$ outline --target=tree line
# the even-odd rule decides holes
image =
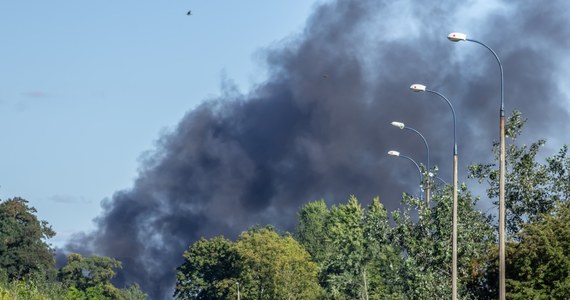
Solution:
[[[174,298],[179,299],[239,299],[263,299],[449,299],[451,294],[451,276],[452,186],[433,183],[431,205],[427,208],[424,201],[408,194],[403,195],[401,208],[388,214],[378,197],[365,207],[353,195],[345,202],[328,207],[323,199],[307,203],[299,209],[296,230],[291,233],[282,233],[270,226],[251,228],[233,242],[221,236],[196,241],[184,253],[184,262],[178,268]],[[570,159],[567,146],[563,146],[557,154],[547,158],[543,163],[538,161],[539,150],[545,144],[544,140],[517,146],[514,142],[521,132],[525,121],[519,112],[514,112],[507,122],[507,134],[512,143],[507,148],[506,198],[507,216],[507,298],[512,299],[570,299]],[[480,199],[474,196],[465,183],[459,187],[458,283],[460,299],[496,299],[498,295],[498,264],[497,223],[494,214],[476,209]],[[486,185],[489,199],[498,199],[498,167],[494,164],[473,164],[468,167],[468,177]],[[497,160],[498,145],[494,144],[492,150]]]
[[[388,212],[377,197],[365,206],[353,195],[345,203],[329,206],[323,199],[306,203],[298,211],[296,228],[292,233],[281,232],[270,225],[251,227],[234,240],[221,236],[196,241],[182,254],[183,262],[177,269],[173,299],[449,299],[451,292],[451,238],[452,186],[431,181],[432,194],[430,207],[417,197],[404,193],[398,210]],[[512,141],[507,149],[506,200],[507,214],[507,295],[509,299],[570,299],[570,159],[567,146],[563,146],[558,153],[539,162],[540,150],[546,140],[539,140],[529,145],[514,144],[525,122],[520,113],[516,112],[507,120],[507,134]],[[117,287],[111,283],[122,263],[114,258],[99,256],[85,257],[76,253],[70,253],[64,266],[57,268],[53,249],[46,241],[56,234],[46,221],[38,220],[35,209],[22,197],[0,201],[0,299],[147,299],[137,284],[125,287]],[[460,299],[496,299],[498,294],[498,254],[496,217],[488,211],[481,211],[476,207],[480,199],[474,196],[465,183],[459,188],[458,283]],[[468,167],[468,177],[485,185],[488,199],[498,199],[498,170],[496,164],[473,164]],[[493,145],[493,154],[498,157],[498,145]]]
[[[12,300],[16,299],[29,300],[59,299],[66,300],[104,300],[108,299],[131,300],[147,299],[145,295],[136,284],[123,288],[118,288],[111,283],[111,279],[116,276],[116,270],[121,269],[121,263],[113,258],[101,256],[84,257],[76,253],[68,254],[66,264],[60,268],[56,268],[54,249],[45,241],[56,234],[46,221],[40,220],[36,217],[37,210],[30,206],[27,200],[17,197],[0,202],[0,299]]]

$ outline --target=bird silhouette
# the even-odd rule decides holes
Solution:
[[[187,15],[192,15],[192,11],[190,9],[187,13]]]

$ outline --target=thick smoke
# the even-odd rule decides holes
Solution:
[[[298,208],[308,201],[324,198],[328,203],[344,202],[351,193],[366,203],[376,194],[390,210],[398,208],[401,192],[416,193],[419,176],[413,165],[403,160],[387,157],[386,151],[394,149],[425,163],[425,153],[421,140],[410,132],[390,127],[390,121],[400,121],[422,132],[430,144],[433,164],[439,165],[441,177],[451,182],[452,120],[448,105],[434,95],[408,91],[411,83],[421,83],[448,96],[457,111],[460,172],[465,173],[466,164],[477,161],[492,162],[491,143],[498,138],[499,70],[496,61],[486,49],[473,43],[451,43],[445,38],[450,31],[462,31],[492,47],[502,59],[505,72],[505,99],[507,115],[516,107],[529,119],[525,135],[531,140],[541,137],[567,143],[568,117],[568,100],[558,87],[568,75],[568,60],[563,55],[569,45],[568,2],[558,1],[545,3],[534,1],[473,1],[460,4],[455,1],[420,3],[416,1],[398,1],[333,0],[316,8],[302,35],[277,49],[267,50],[268,79],[246,95],[232,93],[201,105],[188,113],[173,132],[162,136],[155,152],[142,163],[140,173],[132,189],[118,192],[103,205],[105,211],[96,221],[98,230],[72,240],[68,248],[115,257],[125,265],[121,277],[124,282],[137,282],[155,299],[170,298],[182,252],[196,239],[218,235],[234,237],[253,224],[272,224],[284,230],[292,230]]]

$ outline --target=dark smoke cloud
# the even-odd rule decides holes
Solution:
[[[218,99],[206,102],[188,113],[173,132],[162,136],[154,153],[145,159],[132,189],[118,192],[103,204],[104,212],[96,220],[97,230],[70,241],[69,249],[116,257],[125,266],[120,279],[124,282],[138,282],[155,299],[170,297],[182,252],[197,238],[218,235],[234,237],[251,225],[269,223],[286,230],[292,230],[297,209],[308,201],[324,198],[329,203],[344,202],[351,193],[367,203],[377,194],[390,210],[398,208],[401,192],[416,193],[418,174],[408,162],[387,157],[386,152],[394,148],[424,163],[423,143],[410,132],[401,131],[389,125],[391,121],[401,121],[421,131],[430,143],[433,164],[440,165],[440,176],[450,181],[452,146],[451,114],[447,104],[433,95],[411,93],[408,88],[413,82],[423,83],[447,96],[454,104],[458,117],[458,137],[461,172],[465,174],[466,164],[477,161],[491,162],[491,144],[498,136],[499,82],[498,66],[487,49],[472,43],[451,43],[445,38],[450,31],[463,31],[491,46],[500,56],[504,64],[507,114],[517,107],[529,120],[525,135],[531,140],[541,137],[568,143],[568,115],[568,100],[558,87],[568,76],[563,63],[570,35],[567,16],[570,4],[563,1],[469,2],[444,1],[425,3],[417,1],[342,1],[328,2],[315,9],[302,35],[279,48],[267,51],[268,79],[246,95],[229,92]]]

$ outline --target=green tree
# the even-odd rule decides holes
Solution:
[[[311,254],[320,267],[320,284],[325,287],[328,299],[401,299],[397,286],[392,284],[396,275],[394,271],[401,261],[399,254],[391,244],[389,237],[391,230],[388,220],[387,213],[377,197],[364,211],[356,197],[351,196],[346,203],[333,206],[329,211],[323,200],[308,203],[300,209],[296,235],[303,245]]]
[[[240,258],[232,242],[220,236],[210,240],[202,239],[196,242],[183,253],[184,263],[177,270],[176,285],[174,295],[175,298],[184,299],[228,299],[236,284],[241,271]]]
[[[310,255],[300,244],[289,235],[281,236],[271,228],[264,228],[251,230],[242,234],[236,243],[236,247],[245,268],[240,276],[240,284],[243,288],[243,298],[258,299],[318,299],[321,295],[321,289],[318,283],[318,266],[310,260]]]
[[[394,284],[402,287],[406,299],[445,299],[451,292],[451,261],[452,203],[451,186],[447,186],[442,190],[435,190],[432,194],[432,206],[428,209],[420,209],[424,205],[422,200],[405,195],[403,200],[404,208],[393,213],[395,225],[392,231],[392,241],[394,245],[402,255],[403,262],[398,271],[398,276]],[[459,295],[461,299],[479,299],[481,282],[484,281],[488,254],[494,242],[494,233],[490,217],[484,215],[475,208],[478,198],[473,198],[464,183],[458,192],[458,279]],[[412,217],[417,212],[417,218]]]
[[[507,119],[506,132],[511,141],[506,150],[505,201],[507,211],[506,218],[508,235],[512,238],[516,238],[518,233],[524,224],[539,221],[553,208],[557,202],[568,202],[570,198],[570,158],[567,154],[568,147],[564,146],[557,155],[546,159],[545,165],[536,161],[541,148],[545,145],[546,141],[542,139],[528,145],[517,146],[514,142],[521,133],[526,120],[520,112],[516,111]],[[474,164],[469,167],[469,177],[477,179],[480,183],[485,182],[489,185],[487,192],[489,198],[494,199],[499,196],[499,172],[495,164]],[[494,143],[493,150],[498,161],[498,144]]]
[[[296,230],[295,237],[299,242],[309,253],[315,262],[322,262],[325,258],[326,255],[330,250],[325,247],[329,246],[326,242],[326,221],[329,216],[329,211],[323,199],[311,202],[304,205],[298,212],[298,222]]]
[[[331,208],[329,217],[326,223],[326,241],[329,245],[330,249],[323,264],[324,271],[326,276],[324,284],[331,298],[336,299],[366,299],[368,282],[364,263],[365,257],[365,253],[364,228],[363,224],[364,218],[364,211],[355,196],[351,196],[346,204],[340,204]]]
[[[35,208],[28,206],[28,201],[18,197],[0,202],[0,269],[3,269],[9,280],[17,280],[35,272],[48,270],[54,268],[55,260],[51,246],[44,241],[56,235],[46,221],[37,220]]]
[[[530,237],[548,224],[553,223],[553,218],[560,214],[559,207],[568,205],[570,198],[570,157],[568,157],[568,146],[564,146],[556,155],[546,158],[544,163],[539,162],[540,152],[546,142],[543,138],[529,145],[519,145],[515,144],[526,121],[520,112],[516,111],[508,119],[506,125],[506,133],[511,142],[506,148],[505,201],[506,206],[507,244],[506,252],[507,266],[507,291],[512,297],[520,299],[554,299],[558,297],[555,291],[545,283],[543,287],[538,286],[536,281],[530,280],[530,276],[536,276],[536,280],[540,281],[544,278],[555,278],[559,277],[558,273],[546,260],[538,261],[531,255],[538,255],[543,258],[550,257],[551,253],[536,254],[537,243],[528,241],[537,239]],[[469,167],[470,177],[488,184],[487,194],[490,199],[497,199],[499,192],[499,173],[495,164],[475,164]],[[480,298],[496,298],[497,288],[498,268],[497,264],[498,250],[496,246],[488,255],[489,266],[486,271],[486,279],[481,285],[482,289],[487,291],[486,296]],[[542,250],[556,251],[554,245],[562,242],[549,235],[545,230],[543,244],[553,243],[552,249],[545,246]],[[496,142],[492,147],[497,161],[498,146]],[[536,268],[533,272],[528,268]],[[561,271],[565,268],[562,264]]]
[[[67,264],[59,270],[59,278],[66,286],[73,287],[86,294],[87,299],[121,299],[121,291],[109,282],[116,276],[115,269],[120,269],[122,265],[120,262],[112,258],[99,256],[84,257],[77,253],[73,253],[67,256]]]
[[[389,223],[387,212],[377,196],[367,208],[364,219],[364,237],[365,249],[364,258],[365,272],[362,274],[367,276],[367,284],[366,289],[370,299],[402,299],[402,294],[401,290],[397,284],[397,272],[402,260],[390,241],[391,227]]]
[[[509,250],[508,263],[507,295],[509,299],[570,299],[570,207],[566,204],[556,208],[552,212],[545,215],[540,221],[524,225],[522,230],[519,234],[520,243],[512,243]]]

